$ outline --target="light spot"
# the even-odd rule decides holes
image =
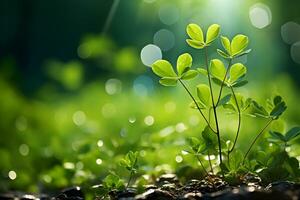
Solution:
[[[111,103],[109,103],[105,104],[102,108],[102,113],[103,117],[108,118],[109,118],[113,117],[116,113],[116,109],[115,105]]]
[[[120,136],[122,137],[126,137],[127,133],[128,132],[126,128],[122,128],[120,132]]]
[[[80,45],[77,50],[77,53],[80,58],[85,59],[91,56],[92,52],[92,50],[90,49],[88,44],[86,43],[84,43]]]
[[[15,180],[17,177],[17,175],[15,171],[12,170],[8,172],[8,176],[11,180]]]
[[[96,158],[96,163],[97,165],[101,165],[103,161],[101,160],[103,159],[98,158],[97,160]]]
[[[154,36],[153,39],[153,43],[158,46],[164,51],[167,51],[174,47],[175,43],[175,35],[170,31],[166,29],[162,29],[158,31],[157,31]]]
[[[23,116],[19,117],[18,117],[15,122],[16,129],[20,131],[25,131],[27,128],[27,119]]]
[[[165,4],[160,7],[158,14],[161,21],[163,23],[167,25],[171,25],[176,23],[179,19],[180,12],[177,6],[173,4]]]
[[[249,186],[248,189],[249,192],[254,192],[255,191],[255,187],[251,186]]]
[[[269,143],[269,147],[272,147],[273,145],[273,143]]]
[[[170,126],[166,127],[159,132],[159,133],[161,137],[165,137],[169,135],[175,131],[174,127],[173,126]]]
[[[106,81],[105,86],[105,91],[108,93],[106,94],[112,95],[120,93],[122,89],[122,82],[120,80],[116,79],[110,79]]]
[[[204,157],[205,160],[209,160],[210,157],[210,160],[215,160],[217,158],[215,157],[217,156],[213,155],[208,156],[208,155]]]
[[[169,113],[171,113],[175,111],[176,109],[176,104],[172,101],[168,101],[164,106],[165,111]]]
[[[145,157],[146,155],[146,151],[145,150],[141,150],[139,154],[140,154],[141,157]]]
[[[186,130],[187,128],[184,123],[180,122],[182,123],[178,123],[175,128],[176,131],[180,133]]]
[[[128,120],[130,124],[131,122],[132,124],[136,122],[136,118],[134,116],[131,116],[131,118],[130,116]]]
[[[24,144],[21,144],[19,147],[19,153],[23,156],[27,156],[29,153],[29,149],[28,145]]]
[[[291,46],[290,54],[291,52],[291,56],[293,60],[293,61],[299,64],[300,64],[300,41],[299,41],[295,43]]]
[[[47,175],[45,175],[41,178],[45,181],[43,182],[50,183],[51,183],[52,179],[51,176]]]
[[[281,35],[284,42],[291,45],[292,44],[296,42],[300,41],[300,24],[290,21],[281,26]]]
[[[181,163],[183,161],[183,157],[179,155],[178,154],[175,158],[175,160],[177,163]]]
[[[197,126],[199,124],[199,120],[200,121],[198,116],[194,115],[193,115],[191,116],[190,116],[189,120],[189,124],[193,126]]]
[[[143,64],[149,67],[156,61],[162,59],[162,54],[161,49],[157,46],[152,44],[148,44],[142,49],[140,54],[141,60]]]
[[[83,169],[84,165],[82,162],[77,162],[76,165],[76,169],[81,170]]]
[[[79,110],[80,111],[76,111],[73,115],[73,118],[72,116],[74,124],[77,124],[75,125],[80,126],[84,124],[86,120],[86,116],[84,112]]]
[[[74,169],[75,167],[74,163],[70,162],[65,162],[63,165],[65,169]]]
[[[150,115],[146,116],[144,119],[144,123],[148,126],[150,126],[154,124],[154,117]]]
[[[102,147],[104,143],[102,140],[98,140],[97,145],[98,147]]]
[[[286,152],[290,152],[291,151],[291,147],[286,147],[285,150]]]
[[[264,28],[270,24],[271,24],[272,18],[272,13],[270,9],[267,5],[261,3],[257,3],[250,7],[249,13],[249,17],[251,22],[253,26],[259,29],[260,29]]]

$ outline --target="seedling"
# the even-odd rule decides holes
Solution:
[[[193,61],[192,56],[188,53],[184,53],[179,56],[177,60],[175,72],[171,63],[166,60],[159,60],[152,64],[152,68],[153,72],[160,77],[159,83],[165,86],[175,86],[179,84],[182,86],[192,100],[190,107],[198,110],[205,122],[206,126],[202,133],[202,138],[190,138],[188,142],[191,149],[186,151],[196,156],[200,163],[204,171],[208,174],[199,157],[199,155],[214,155],[218,154],[220,171],[224,174],[237,173],[244,168],[250,169],[250,165],[247,158],[257,140],[263,134],[273,121],[277,120],[287,108],[281,96],[276,96],[272,99],[267,101],[267,107],[263,106],[251,98],[245,98],[240,94],[235,92],[235,88],[245,86],[249,82],[245,79],[247,72],[247,68],[244,64],[234,62],[236,58],[250,53],[252,49],[247,49],[249,41],[247,36],[240,34],[234,36],[232,40],[224,36],[219,37],[224,50],[217,49],[217,53],[222,57],[227,60],[227,66],[219,59],[213,59],[209,60],[208,50],[219,36],[220,26],[216,24],[209,26],[205,38],[201,28],[195,24],[189,24],[186,29],[187,34],[190,38],[185,41],[193,48],[203,50],[205,59],[205,68],[191,69]],[[242,116],[261,117],[267,120],[266,124],[259,132],[249,146],[245,154],[240,151],[235,149],[241,129],[242,120]],[[233,142],[229,141],[225,142],[222,137],[224,132],[220,130],[218,114],[220,106],[231,112],[237,114],[238,120],[235,136]],[[190,90],[186,82],[197,77],[199,75],[203,75],[207,77],[208,83],[200,83],[195,89],[197,96]],[[299,135],[299,129],[293,129],[284,136],[276,132],[271,133],[277,140],[286,143],[291,139]],[[230,93],[223,95],[224,88],[228,88]],[[213,170],[210,158],[209,161],[212,174]],[[213,115],[213,121],[211,118],[211,111]],[[227,159],[226,164],[222,159]],[[232,158],[229,156],[233,153]]]
[[[138,162],[137,164],[138,158],[138,152],[135,152],[129,151],[126,155],[124,159],[121,160],[120,165],[127,169],[130,173],[128,181],[126,186],[126,190],[130,185],[133,177],[137,172],[138,170]]]

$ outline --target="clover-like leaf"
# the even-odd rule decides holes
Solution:
[[[207,70],[203,68],[197,68],[196,70],[201,74],[207,76],[208,74]]]
[[[224,64],[221,60],[217,59],[213,59],[212,61],[211,59],[210,66],[210,72],[212,76],[221,81],[223,81],[224,78],[226,74],[226,70]]]
[[[286,140],[285,136],[280,133],[276,131],[271,131],[269,132],[271,136],[275,139],[285,142],[286,142]]]
[[[291,129],[286,133],[285,137],[287,142],[288,141],[289,141],[295,138],[300,135],[300,127],[295,127]]]
[[[164,77],[160,79],[159,82],[161,85],[166,86],[176,86],[177,84],[178,78],[176,77]]]
[[[228,81],[232,84],[233,83],[237,81],[237,80],[245,75],[247,71],[246,67],[244,65],[240,63],[235,63],[237,64],[232,65],[230,69],[230,77]]]
[[[279,96],[275,96],[273,99],[273,107],[270,113],[270,116],[274,119],[278,119],[281,114],[285,111],[287,107],[285,103],[282,99],[283,98]]]
[[[231,99],[231,94],[229,94],[220,99],[219,104],[218,102],[218,106],[222,106],[228,103]]]
[[[198,75],[198,71],[194,70],[190,70],[186,72],[182,75],[181,79],[185,80],[189,80],[194,78]]]
[[[206,45],[210,44],[212,42],[216,39],[219,34],[220,29],[220,25],[216,24],[212,24],[208,29],[206,35]]]
[[[196,41],[200,43],[204,43],[203,31],[202,31],[201,27],[200,27],[196,24],[189,24],[186,29],[187,34],[188,34],[191,39]]]
[[[152,69],[155,74],[161,77],[175,77],[177,76],[172,66],[168,61],[164,60],[159,60],[155,62],[152,65]]]
[[[248,37],[244,35],[240,34],[237,35],[232,39],[231,44],[231,56],[234,56],[240,53],[247,47],[248,43]]]
[[[269,116],[269,114],[264,107],[254,100],[252,100],[252,114],[254,114],[256,116],[265,117],[263,118],[268,118]]]
[[[194,109],[198,109],[199,106],[199,109],[204,109],[207,107],[200,101],[196,101],[196,104],[194,101],[190,103],[189,107]]]
[[[210,88],[205,84],[199,84],[197,87],[197,94],[200,101],[206,108],[208,108],[212,106],[211,96],[210,92]]]
[[[177,60],[177,68],[178,76],[180,76],[190,68],[192,64],[192,56],[190,54],[186,53],[185,53],[181,55],[180,55]]]
[[[223,36],[221,36],[221,41],[222,45],[227,52],[228,55],[231,55],[231,50],[230,41],[227,37]]]
[[[219,49],[217,49],[217,53],[222,57],[228,59],[226,58],[230,58],[230,55]]]
[[[201,49],[205,47],[205,44],[195,40],[189,39],[187,39],[186,42],[192,47],[196,49]]]

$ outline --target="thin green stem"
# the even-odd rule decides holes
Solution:
[[[180,78],[179,81],[189,95],[195,104],[197,108],[197,109],[206,122],[210,129],[215,133],[217,132],[211,127],[211,126],[209,122],[206,118],[202,111],[201,110],[197,102],[189,90]]]
[[[271,123],[271,122],[275,119],[271,118],[264,127],[255,138],[253,142],[251,144],[245,155],[242,163],[244,164],[245,160],[247,157],[253,146],[257,140],[265,130]]]
[[[202,162],[197,154],[195,154],[196,157],[203,169],[205,173],[209,176],[209,174],[205,168]]]
[[[224,85],[227,75],[231,66],[232,60],[233,59],[229,59],[229,61],[227,69],[225,75],[221,84],[221,86],[218,97],[216,104],[216,108],[217,107],[219,103],[221,98]]]
[[[129,179],[126,186],[126,190],[130,185],[131,181],[135,172],[134,171],[134,166],[135,166],[137,162],[137,158],[136,157],[133,165],[131,169]]]
[[[240,130],[241,124],[241,116],[240,107],[239,107],[237,99],[234,91],[232,86],[230,86],[230,88],[234,98],[238,112],[238,125],[235,139],[232,147],[228,152],[228,156],[229,158],[229,154],[234,150],[235,145],[236,145]]]
[[[211,161],[209,150],[208,151],[208,159],[211,170],[212,174],[214,175],[214,173]]]
[[[213,106],[213,110],[215,119],[216,127],[217,130],[216,130],[218,141],[219,150],[220,164],[222,164],[222,155],[221,140],[220,136],[218,120],[216,111],[216,107],[214,101],[213,90],[211,82],[211,78],[208,64],[208,61],[207,48],[205,48],[205,53],[206,67],[208,75],[208,79],[210,90],[211,97]]]

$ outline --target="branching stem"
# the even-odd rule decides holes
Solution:
[[[195,154],[196,157],[203,169],[205,173],[209,176],[209,174],[205,168],[202,162],[197,154]]]
[[[220,136],[218,120],[216,110],[216,106],[214,102],[214,99],[212,87],[210,73],[208,63],[207,47],[206,49],[205,47],[205,53],[206,67],[208,76],[208,80],[209,84],[211,97],[212,101],[214,115],[215,119],[216,127],[217,139],[218,137],[219,154],[220,164],[222,164],[222,153],[221,140]]]
[[[217,132],[211,127],[211,126],[209,122],[201,110],[197,102],[189,90],[180,78],[179,81],[189,95],[195,104],[197,108],[197,109],[206,122],[210,129],[215,133]]]
[[[232,61],[232,59],[229,59],[228,67],[227,67],[225,75],[221,84],[221,86],[218,97],[216,104],[216,108],[217,107],[219,103],[221,98],[224,85],[225,81],[227,77],[227,75],[230,69]]]

